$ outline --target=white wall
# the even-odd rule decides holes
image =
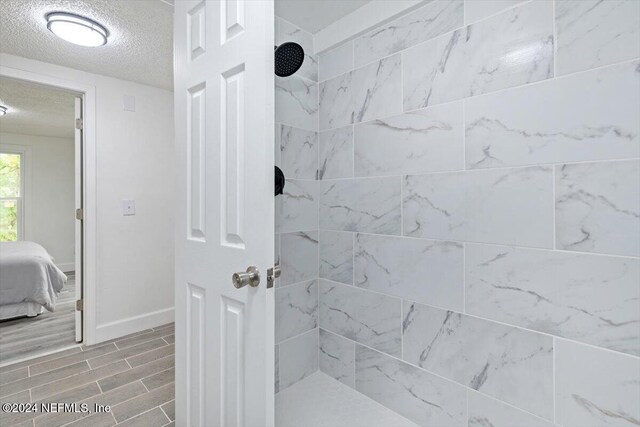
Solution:
[[[174,236],[173,232],[174,198],[173,95],[170,91],[0,53],[0,65],[85,84],[95,87],[97,166],[97,255],[95,313],[96,330],[95,339],[100,341],[173,321]],[[126,217],[122,215],[122,199],[136,199],[136,215]],[[123,112],[123,95],[135,96],[136,112]]]
[[[29,147],[29,163],[25,165],[25,173],[30,175],[30,187],[24,192],[28,220],[25,224],[25,240],[33,241],[43,246],[52,256],[59,267],[64,271],[73,271],[74,265],[75,232],[74,227],[74,172],[74,139],[6,133],[0,133],[0,144],[8,144]]]

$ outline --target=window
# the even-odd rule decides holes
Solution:
[[[23,155],[19,153],[0,152],[0,241],[16,241],[22,238],[22,232],[23,222],[22,218],[23,204]]]

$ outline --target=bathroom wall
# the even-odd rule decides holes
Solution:
[[[287,179],[283,194],[276,197],[276,256],[280,261],[282,273],[275,286],[275,310],[276,346],[275,350],[276,392],[289,386],[318,370],[318,200],[317,196],[318,186],[317,176],[318,166],[318,73],[317,58],[313,53],[313,43],[312,36],[280,18],[276,18],[276,45],[290,40],[299,43],[305,50],[305,58],[302,68],[292,76],[285,78],[276,77],[276,120],[275,153],[276,163],[282,170]]]
[[[438,0],[319,56],[319,134],[297,139],[297,163],[302,179],[289,187],[295,230],[314,230],[304,236],[282,234],[282,257],[285,266],[285,239],[297,240],[296,256],[313,256],[319,239],[319,268],[295,263],[309,281],[319,272],[319,369],[423,426],[586,426],[640,425],[640,1],[538,0],[528,1]],[[314,144],[319,145],[318,182],[312,174]],[[319,233],[311,212],[317,202],[319,211]],[[312,295],[315,282],[308,281],[300,292]]]

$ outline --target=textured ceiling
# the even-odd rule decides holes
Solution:
[[[8,108],[7,114],[0,117],[0,132],[71,138],[74,138],[74,94],[66,91],[50,87],[8,78],[0,78],[0,104]]]
[[[95,73],[169,89],[173,87],[173,47],[172,34],[173,7],[162,0],[0,0],[0,51],[6,53]],[[111,32],[107,44],[96,48],[77,46],[58,38],[47,30],[44,15],[52,11],[66,11],[89,17],[104,25]]]
[[[305,30],[313,34],[326,27],[344,16],[365,5],[372,0],[275,0],[275,14],[280,17]]]

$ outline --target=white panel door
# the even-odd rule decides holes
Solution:
[[[267,269],[274,265],[274,75],[273,66],[274,26],[273,1],[222,0],[218,1],[176,1],[174,11],[176,160],[178,165],[175,305],[176,323],[176,426],[269,426],[274,424],[274,316],[273,289],[267,289]],[[232,283],[232,273],[245,271],[250,265],[258,268],[261,280],[257,287],[246,286],[237,290]]]

